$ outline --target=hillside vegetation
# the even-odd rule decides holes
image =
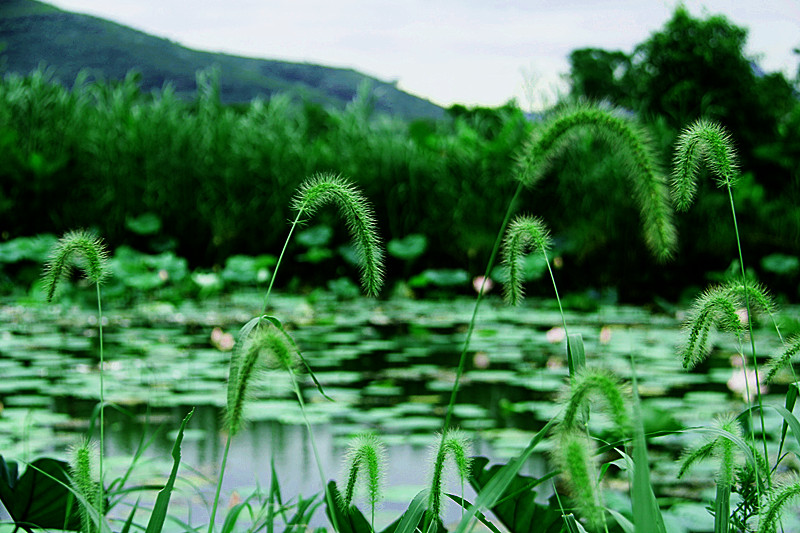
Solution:
[[[98,79],[123,80],[131,69],[140,73],[139,83],[142,90],[162,89],[168,83],[177,95],[191,97],[197,89],[196,71],[215,67],[220,73],[220,96],[224,103],[245,103],[256,97],[268,98],[279,93],[292,95],[295,99],[341,108],[354,98],[360,85],[368,82],[373,88],[376,110],[405,118],[442,117],[442,109],[428,101],[405,93],[392,84],[372,78],[351,69],[334,68],[311,64],[249,58],[194,50],[165,39],[156,37],[110,21],[91,16],[68,12],[34,0],[4,0],[0,5],[0,47],[5,71],[26,74],[42,65],[52,68],[56,78],[70,87],[81,70],[88,69],[89,75]]]

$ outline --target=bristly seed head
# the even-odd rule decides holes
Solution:
[[[311,216],[324,204],[332,202],[338,205],[340,212],[345,220],[355,244],[362,268],[361,280],[364,291],[371,296],[377,296],[383,284],[383,253],[372,208],[364,196],[348,181],[338,176],[327,174],[320,174],[303,183],[292,201],[292,207],[299,212]]]
[[[521,302],[524,296],[522,268],[525,253],[528,249],[535,250],[540,250],[545,253],[551,242],[547,228],[541,219],[529,216],[518,216],[510,224],[503,242],[502,252],[503,262],[508,274],[508,279],[504,286],[504,298],[508,304],[517,305]]]
[[[373,511],[380,500],[382,493],[382,484],[384,480],[385,464],[385,447],[375,434],[362,434],[352,439],[348,447],[348,451],[345,457],[345,477],[347,484],[344,491],[340,491],[342,511],[347,513],[351,507],[360,478],[366,490],[366,499]]]
[[[443,479],[447,458],[451,457],[457,475],[461,482],[463,488],[464,481],[468,479],[470,474],[472,449],[469,437],[462,431],[455,429],[449,429],[438,440],[439,444],[435,451],[435,457],[433,461],[433,470],[429,500],[429,510],[435,519],[441,515],[443,494]]]
[[[69,274],[72,267],[76,265],[81,269],[88,280],[97,284],[101,283],[108,275],[108,253],[101,239],[84,230],[69,231],[57,242],[45,267],[43,277],[46,297],[48,302],[52,301],[59,281],[63,277]]]
[[[701,160],[705,161],[720,187],[733,187],[738,179],[738,169],[736,153],[730,135],[721,125],[706,119],[700,119],[682,131],[676,143],[672,184],[672,194],[678,211],[686,211],[692,203],[697,190],[697,181]]]

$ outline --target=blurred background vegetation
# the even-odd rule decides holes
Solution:
[[[514,101],[494,109],[455,107],[414,119],[379,106],[374,83],[362,80],[357,94],[344,106],[286,93],[236,104],[225,98],[226,69],[203,69],[196,74],[196,91],[189,97],[168,83],[160,89],[147,88],[140,73],[130,72],[120,81],[80,75],[70,86],[61,85],[54,69],[38,68],[25,75],[15,73],[1,60],[5,73],[0,84],[0,282],[3,291],[33,281],[50,237],[32,238],[80,227],[97,230],[117,252],[118,267],[131,285],[156,286],[169,280],[192,279],[195,292],[219,290],[226,283],[263,282],[287,234],[290,199],[299,183],[314,173],[332,171],[351,178],[374,204],[384,239],[389,243],[388,276],[408,291],[440,287],[467,292],[472,277],[482,273],[515,186],[513,176],[516,156],[547,115],[529,116]],[[577,49],[571,54],[570,91],[555,108],[580,99],[605,101],[644,123],[667,170],[674,141],[680,129],[702,115],[718,121],[731,131],[741,158],[742,179],[735,193],[745,256],[753,275],[790,300],[797,300],[800,244],[800,78],[764,72],[744,52],[747,32],[721,17],[695,18],[680,7],[666,25],[630,53],[597,49]],[[727,195],[709,179],[702,180],[696,205],[686,214],[676,215],[681,249],[673,261],[659,265],[643,246],[637,209],[629,197],[623,171],[605,146],[587,137],[579,140],[537,189],[526,191],[517,210],[542,217],[553,231],[559,285],[570,291],[633,302],[650,302],[656,297],[674,300],[730,270],[735,248]],[[356,274],[345,228],[323,212],[292,246],[294,286],[326,286],[350,294]],[[530,277],[542,275],[541,265],[531,264]]]

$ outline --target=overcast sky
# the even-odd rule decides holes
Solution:
[[[566,89],[563,79],[568,70],[568,53],[579,47],[597,47],[631,52],[633,47],[664,26],[677,4],[676,0],[242,0],[48,0],[59,8],[100,16],[194,48],[264,58],[306,62],[352,68],[386,81],[398,80],[400,88],[446,106],[456,104],[497,106],[514,97],[524,108],[537,108],[554,100],[557,93]],[[781,70],[794,78],[799,60],[792,50],[800,45],[800,0],[687,0],[683,2],[693,15],[724,14],[735,24],[750,29],[747,54],[761,58],[760,65],[767,71]]]

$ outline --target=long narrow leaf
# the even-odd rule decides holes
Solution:
[[[167,513],[169,502],[176,478],[181,458],[181,445],[183,438],[185,429],[188,422],[194,413],[193,408],[182,421],[176,440],[172,450],[173,464],[172,470],[165,486],[158,494],[154,508],[145,533],[161,533]]]
[[[633,449],[633,480],[631,492],[635,533],[666,533],[664,522],[654,494],[650,480],[649,464],[641,412],[635,368],[632,363],[634,426]]]
[[[429,495],[429,489],[423,489],[414,498],[408,508],[402,516],[399,523],[392,532],[388,528],[382,533],[410,533],[414,533],[419,526],[425,512]]]

